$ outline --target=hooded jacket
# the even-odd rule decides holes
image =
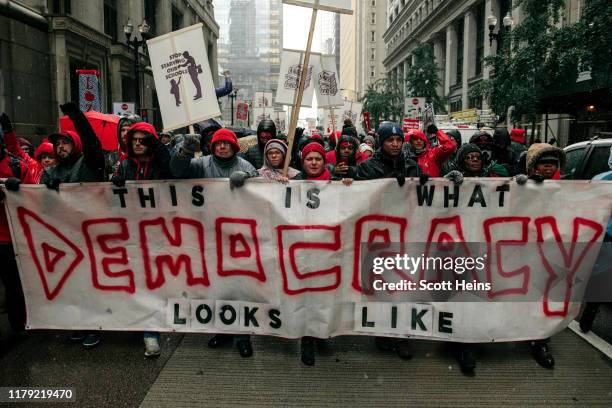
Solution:
[[[288,148],[286,144],[282,141],[277,139],[270,139],[266,144],[264,148],[264,164],[258,171],[259,175],[267,181],[275,181],[279,179],[283,174],[282,169],[275,169],[269,162],[267,156],[268,151],[272,149],[279,149],[283,154],[285,159],[287,152]],[[289,166],[287,175],[290,180],[295,177],[301,172]]]
[[[127,157],[121,161],[115,173],[125,180],[158,180],[171,179],[172,175],[169,168],[170,156],[169,152],[166,146],[161,143],[157,143],[154,151],[150,153],[150,157],[148,161],[140,161],[135,155],[133,150],[132,141],[135,132],[137,131],[152,135],[155,139],[159,140],[158,134],[153,126],[146,122],[137,122],[131,126],[126,134],[127,144]]]
[[[409,132],[410,140],[414,138],[423,140],[425,144],[425,149],[421,152],[416,152],[409,143],[405,143],[405,153],[412,159],[417,161],[423,173],[427,174],[431,177],[440,177],[440,169],[445,162],[449,159],[456,150],[456,142],[439,129],[436,135],[440,144],[434,147],[430,147],[430,142],[422,130],[414,129]]]
[[[537,162],[545,155],[553,155],[557,157],[559,161],[559,167],[552,179],[560,179],[560,170],[564,167],[566,158],[565,153],[562,149],[553,146],[547,143],[533,143],[527,152],[526,162],[527,168],[527,175],[529,176],[533,175]]]
[[[336,145],[335,150],[330,151],[326,153],[326,164],[331,172],[333,173],[336,166],[340,161],[341,156],[340,153],[340,147],[342,143],[347,142],[352,144],[354,152],[352,156],[348,157],[348,164],[349,168],[346,177],[354,177],[356,171],[357,161],[357,156],[359,145],[357,139],[347,134],[341,136]]]
[[[61,183],[70,182],[92,182],[103,181],[104,177],[105,161],[105,157],[99,140],[84,114],[80,110],[74,114],[70,114],[69,116],[75,126],[76,132],[69,131],[50,135],[48,139],[53,145],[55,150],[58,137],[62,136],[72,140],[74,147],[72,154],[67,158],[63,160],[59,160],[56,166],[45,169],[40,181],[41,184],[46,184],[49,180],[58,179]]]
[[[16,136],[14,130],[13,132],[4,133],[4,142],[8,148],[0,153],[0,178],[4,178],[15,177],[20,179],[23,183],[32,184],[36,183],[28,166],[27,162],[23,160],[18,156],[13,154],[8,150],[9,146],[18,145]],[[4,209],[0,210],[0,243],[5,244],[11,243],[11,238],[8,223]],[[2,202],[0,205],[4,205]]]
[[[264,152],[263,154],[264,146],[261,140],[261,134],[263,131],[267,131],[271,133],[271,139],[276,138],[276,126],[273,120],[268,119],[264,119],[258,124],[257,133],[258,144],[248,149],[242,156],[245,159],[252,165],[256,168],[261,168],[264,163]]]

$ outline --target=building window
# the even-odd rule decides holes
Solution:
[[[373,12],[371,14],[371,24],[376,24],[376,14],[377,13]]]
[[[473,109],[471,108],[482,109],[482,97],[480,96],[476,97],[470,97],[469,100],[469,104],[468,108]]]
[[[459,98],[459,100],[451,101],[450,104],[450,111],[452,112],[456,112],[462,110],[462,102]]]
[[[475,71],[475,75],[478,76],[482,74],[484,62],[484,51],[485,29],[485,4],[482,4],[482,6],[478,8],[476,15],[476,52]]]
[[[374,7],[376,6],[376,0],[371,0],[371,6]]]
[[[376,40],[375,35],[376,37],[376,34],[374,30],[372,30],[371,33],[371,42],[375,42]]]
[[[71,0],[51,0],[47,3],[49,8],[53,14],[71,14]]]
[[[145,8],[145,19],[150,26],[150,34],[153,35],[156,33],[156,0],[145,0],[144,4]]]
[[[375,48],[372,48],[371,51],[371,55],[370,59],[373,60],[377,59],[376,58],[376,54],[375,50],[376,52]]]
[[[181,26],[182,15],[179,11],[179,10],[174,7],[172,7],[172,14],[171,18],[172,22],[172,31],[180,30]]]
[[[457,45],[456,72],[455,84],[459,84],[462,83],[463,69],[463,62],[464,40],[464,20],[460,19],[456,24]]]
[[[111,37],[113,42],[117,42],[117,0],[104,0],[104,32]]]
[[[372,66],[370,68],[370,77],[373,78],[375,77],[375,68],[376,67]]]

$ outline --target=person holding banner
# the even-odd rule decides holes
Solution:
[[[267,181],[278,181],[286,183],[290,179],[295,177],[301,172],[291,167],[288,168],[288,178],[283,177],[283,167],[288,148],[284,141],[273,139],[267,142],[264,149],[264,164],[258,171],[260,176],[264,178]]]
[[[76,132],[69,131],[51,134],[48,139],[53,145],[58,162],[56,166],[45,169],[39,184],[45,184],[47,188],[59,191],[60,184],[70,182],[95,182],[104,181],[105,161],[105,156],[99,140],[89,122],[83,113],[73,101],[59,106],[63,113],[69,116],[74,124]],[[82,345],[86,348],[92,348],[98,345],[100,341],[100,335],[96,332],[74,332],[71,336],[71,341],[78,342],[82,341]]]
[[[113,176],[111,180],[116,186],[120,187],[124,186],[127,180],[155,180],[172,179],[169,167],[170,155],[168,149],[160,140],[153,126],[145,122],[139,122],[132,125],[127,131],[126,136],[128,157],[121,162],[116,172]],[[144,332],[145,357],[157,357],[161,354],[161,350],[159,342],[160,335],[156,332]]]
[[[228,178],[235,172],[243,172],[248,173],[250,177],[256,177],[258,174],[253,166],[247,161],[237,155],[240,150],[236,134],[229,129],[221,128],[214,133],[211,142],[212,155],[193,158],[195,152],[200,150],[200,135],[189,134],[185,135],[181,149],[170,159],[170,170],[175,178]],[[253,350],[249,335],[236,335],[236,344],[241,356],[247,358],[252,356]],[[217,334],[209,341],[208,346],[212,348],[220,347],[233,341],[235,335],[227,334]]]
[[[8,222],[5,211],[3,209],[0,213],[0,274],[5,290],[9,323],[13,331],[18,334],[22,334],[25,328],[26,316],[25,301],[16,261]],[[4,112],[0,118],[0,178],[5,179],[4,186],[9,191],[18,191],[21,183],[35,183],[31,173],[26,162],[18,157],[11,154],[7,149],[7,145],[17,145],[18,141],[9,118]],[[4,207],[4,192],[0,189],[0,204]]]
[[[400,186],[404,186],[406,177],[419,177],[422,185],[428,180],[428,176],[422,173],[420,167],[415,161],[404,155],[403,147],[404,143],[404,135],[400,125],[392,122],[382,122],[377,132],[378,133],[380,148],[369,159],[363,162],[357,167],[356,176],[356,180],[369,180],[385,178],[395,178]],[[376,336],[375,341],[376,347],[383,351],[395,351],[400,358],[406,360],[411,359],[413,355],[412,348],[408,340]]]

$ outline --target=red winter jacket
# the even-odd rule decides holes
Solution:
[[[412,138],[417,138],[423,140],[425,143],[425,151],[416,157],[419,165],[423,172],[431,177],[440,177],[440,168],[452,155],[456,149],[456,144],[454,140],[448,136],[442,131],[438,129],[437,136],[439,144],[431,149],[430,147],[429,140],[422,130],[415,129],[411,129],[408,134]]]
[[[37,183],[33,180],[33,176],[28,166],[28,163],[16,155],[11,156],[4,151],[1,155],[3,156],[0,162],[0,178],[19,177],[22,183],[33,184]],[[0,210],[0,243],[11,243],[11,238],[5,211],[2,207]],[[21,151],[18,145],[17,138],[14,132],[9,132],[4,134],[4,141],[7,146],[7,151],[11,151],[8,148],[15,149],[14,146],[17,145],[17,148],[26,156],[25,152]],[[17,165],[19,166],[19,174],[15,174],[13,167]],[[12,162],[17,164],[12,166]]]

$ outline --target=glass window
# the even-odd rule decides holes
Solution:
[[[608,163],[608,159],[610,155],[610,146],[597,146],[592,150],[583,172],[583,179],[591,179],[596,175],[610,170]]]
[[[460,19],[456,24],[457,46],[457,52],[456,65],[457,63],[456,73],[455,84],[459,84],[462,83],[463,67],[463,59],[464,37],[464,20]]]
[[[583,160],[586,150],[585,146],[580,148],[574,149],[566,152],[566,162],[564,167],[561,172],[561,179],[574,179],[575,174]]]

